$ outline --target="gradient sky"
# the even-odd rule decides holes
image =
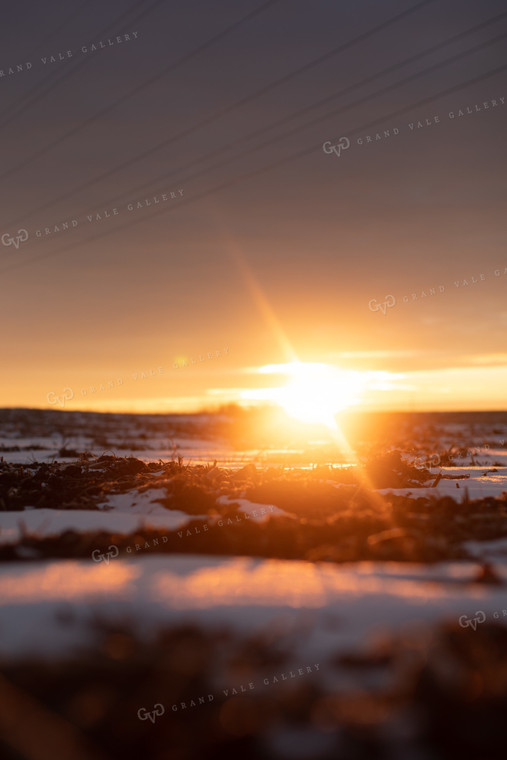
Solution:
[[[66,408],[112,411],[191,409],[242,398],[246,389],[272,384],[274,377],[257,373],[258,366],[286,363],[292,351],[301,361],[320,362],[370,373],[363,399],[368,406],[409,409],[507,408],[507,258],[505,224],[507,99],[507,9],[502,1],[441,0],[425,3],[385,0],[278,0],[226,34],[221,33],[265,4],[260,0],[162,2],[22,0],[3,10],[0,62],[1,234],[13,237],[26,228],[30,238],[19,246],[0,245],[2,352],[0,406],[50,407],[67,388]],[[351,146],[339,156],[323,153],[323,142],[348,136]],[[382,28],[311,67],[307,64],[383,24]],[[38,238],[37,232],[75,219],[78,227]],[[439,49],[373,79],[379,72],[441,44]],[[391,137],[366,143],[366,136],[390,130]],[[371,310],[389,295],[397,302],[390,308]],[[161,203],[137,209],[136,203],[156,196]],[[33,68],[9,74],[7,68],[28,62]],[[41,58],[61,53],[65,59],[43,65]],[[106,48],[84,54],[80,50],[102,41]],[[446,46],[447,39],[483,25]],[[397,15],[419,5],[414,12],[390,23]],[[103,219],[90,223],[86,216],[98,213]]]

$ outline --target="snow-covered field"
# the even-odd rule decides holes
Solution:
[[[3,606],[0,658],[24,657],[35,654],[59,658],[77,652],[93,634],[90,623],[96,615],[109,624],[128,619],[137,635],[151,639],[158,628],[167,624],[194,623],[217,630],[225,627],[255,636],[272,627],[278,629],[294,662],[320,662],[323,674],[330,673],[329,660],[339,653],[360,651],[377,637],[418,624],[424,627],[440,619],[456,623],[462,615],[473,616],[480,607],[491,621],[497,612],[507,611],[507,586],[483,586],[474,582],[480,568],[475,563],[445,563],[427,568],[393,563],[361,563],[337,567],[325,563],[198,556],[144,557],[119,558],[104,562],[63,561],[39,562],[0,567],[0,596]],[[59,611],[64,606],[68,620],[64,626],[59,620]],[[507,565],[499,572],[503,581],[507,580]]]
[[[297,468],[267,464],[281,453],[278,443],[271,451],[264,444],[239,451],[212,417],[51,414],[25,412],[5,416],[0,427],[3,467],[0,479],[0,668],[17,674],[16,668],[75,663],[85,656],[98,668],[105,631],[124,631],[148,652],[169,631],[198,631],[214,643],[212,660],[206,664],[206,694],[223,704],[249,680],[251,692],[299,676],[299,689],[316,688],[324,701],[352,694],[384,694],[399,687],[399,678],[414,652],[429,652],[437,631],[451,629],[478,639],[490,625],[507,630],[507,530],[503,524],[507,489],[507,424],[497,421],[436,423],[411,431],[402,447],[399,432],[377,444],[381,452],[400,452],[404,469],[387,475],[408,485],[378,488],[374,467],[369,497],[384,520],[384,507],[413,521],[396,523],[387,531],[368,511],[354,515],[354,499],[368,487],[353,480],[368,458],[360,439],[353,457],[339,457],[319,475],[312,457],[320,444],[299,447],[289,441],[286,452],[310,452]],[[428,537],[412,527],[434,520],[445,496],[455,501],[435,542],[440,553],[435,561],[361,561],[361,539],[348,560],[331,561],[335,548],[348,552],[350,527],[364,537],[364,545],[405,547]],[[321,741],[322,757],[347,757],[320,735],[302,736],[286,723],[265,736],[267,756],[275,760],[310,759]],[[243,647],[271,653],[237,674],[229,659]],[[38,491],[20,501],[25,476],[50,495],[38,503]],[[190,699],[183,684],[174,703],[163,708],[181,715],[181,693]],[[446,534],[460,560],[444,559]],[[312,535],[321,553],[308,562]],[[403,651],[402,664],[379,667],[377,660],[393,663]],[[81,485],[91,496],[85,504],[79,501]],[[138,695],[136,709],[153,696]],[[74,489],[69,497],[63,489],[67,479]],[[432,756],[424,753],[405,756],[425,760]],[[216,552],[216,541],[230,549]],[[476,519],[480,532],[469,531]],[[187,689],[198,689],[191,677]],[[244,554],[233,547],[249,546]]]

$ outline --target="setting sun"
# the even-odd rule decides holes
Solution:
[[[289,416],[302,422],[313,424],[322,424],[332,429],[336,428],[335,415],[340,411],[358,402],[359,392],[363,389],[365,382],[364,373],[342,369],[321,363],[297,362],[268,365],[259,368],[258,372],[262,374],[281,374],[288,377],[285,385],[274,388],[268,388],[246,393],[244,397],[260,399],[276,402],[286,411]]]

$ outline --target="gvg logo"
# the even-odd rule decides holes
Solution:
[[[119,548],[115,545],[110,545],[107,552],[101,553],[99,549],[95,549],[92,553],[92,558],[94,562],[98,562],[105,561],[108,565],[110,560],[119,556]]]
[[[464,628],[471,627],[475,632],[478,624],[485,622],[486,616],[483,611],[476,611],[475,616],[469,618],[465,615],[460,616],[459,621],[459,625]]]
[[[347,150],[350,146],[350,140],[344,136],[339,139],[337,143],[333,145],[331,141],[326,141],[323,145],[323,152],[327,154],[335,153],[339,158],[342,150]]]
[[[20,245],[28,240],[29,234],[26,229],[19,229],[17,234],[14,236],[12,236],[8,233],[4,233],[1,238],[2,244],[7,247],[13,245],[14,245],[16,249],[19,249]]]
[[[437,454],[432,454],[429,458],[424,455],[420,455],[414,462],[414,467],[420,470],[427,469],[431,470],[432,467],[437,467],[440,463],[440,456]]]
[[[156,717],[161,716],[165,713],[164,705],[158,703],[153,706],[153,710],[148,711],[143,707],[138,709],[137,715],[140,720],[144,720],[149,719],[153,723],[155,723]]]
[[[74,396],[74,393],[72,389],[67,387],[63,389],[63,395],[57,395],[53,392],[47,393],[47,400],[49,404],[53,405],[57,404],[64,408],[66,400],[72,400]]]
[[[396,298],[392,295],[386,295],[385,299],[382,303],[378,303],[375,298],[369,301],[369,309],[374,312],[381,311],[385,316],[388,308],[393,308],[396,304]]]

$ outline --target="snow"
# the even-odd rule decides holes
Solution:
[[[468,541],[463,543],[463,546],[468,553],[474,557],[478,557],[491,562],[507,562],[507,538],[503,537],[495,540],[485,541]]]
[[[104,510],[111,510],[125,512],[130,514],[149,515],[167,515],[168,510],[156,501],[167,498],[167,494],[164,488],[152,488],[141,492],[135,489],[119,494],[110,494],[104,501],[100,502],[99,507]]]
[[[468,541],[463,546],[478,562],[446,562],[428,566],[402,563],[368,563],[334,564],[252,558],[161,554],[149,551],[154,541],[147,539],[148,547],[131,545],[105,561],[99,556],[81,560],[33,560],[30,548],[20,548],[18,556],[28,560],[0,564],[0,658],[11,659],[41,655],[60,659],[92,644],[97,633],[96,620],[126,624],[140,636],[149,641],[162,625],[193,622],[212,630],[225,626],[243,635],[276,631],[278,646],[292,658],[286,667],[322,662],[320,676],[338,690],[347,688],[347,679],[334,668],[325,666],[341,652],[357,651],[385,634],[415,630],[420,634],[439,621],[452,621],[484,611],[486,619],[507,625],[507,586],[476,584],[482,558],[495,562],[495,573],[507,581],[507,538],[484,542]],[[109,422],[84,415],[75,415],[76,434],[67,438],[56,434],[27,437],[6,426],[0,439],[4,447],[19,446],[23,451],[0,453],[9,462],[52,461],[65,441],[66,448],[134,456],[148,462],[179,455],[194,464],[213,462],[235,469],[265,457],[254,451],[237,452],[218,440],[208,440],[199,431],[194,417],[196,435],[171,436],[153,428],[153,418],[131,420],[121,415]],[[17,512],[0,512],[0,545],[15,545],[23,535],[58,536],[69,530],[128,536],[145,527],[183,532],[197,519],[207,523],[211,548],[214,530],[229,530],[227,521],[216,516],[187,514],[183,509],[167,509],[159,502],[168,495],[159,482],[157,487],[109,495],[101,500],[98,510],[27,509]],[[476,426],[473,440],[488,441],[492,449],[479,448],[471,467],[469,458],[455,459],[456,467],[433,468],[433,475],[469,475],[461,480],[442,478],[434,489],[430,479],[424,487],[379,490],[388,499],[390,495],[465,498],[500,497],[507,489],[507,450],[499,447],[506,438],[489,434],[487,426]],[[274,517],[298,519],[272,504],[258,504],[242,497],[219,496],[220,506],[237,506],[237,517],[262,524]],[[442,428],[441,449],[463,439],[470,447],[470,425],[447,425]],[[294,733],[272,737],[272,747],[294,747],[300,740],[302,757],[311,738]],[[101,435],[110,448],[93,443],[92,428]],[[119,449],[126,441],[141,448]],[[28,450],[31,445],[45,446],[45,450]]]
[[[461,475],[467,475],[467,479],[448,479],[442,478],[435,487],[425,486],[419,488],[385,489],[379,489],[379,493],[386,495],[391,494],[416,498],[423,497],[438,497],[449,496],[460,502],[464,497],[466,488],[470,499],[477,499],[489,497],[499,498],[503,492],[507,492],[507,467],[497,468],[497,472],[488,472],[488,466],[475,467],[446,467],[438,468],[434,474],[434,479],[441,470],[442,475],[456,476]]]
[[[58,536],[66,531],[87,532],[101,531],[106,533],[128,535],[140,529],[148,527],[158,529],[179,530],[189,522],[189,515],[181,511],[163,510],[164,514],[148,514],[144,516],[137,512],[130,514],[115,512],[105,512],[89,510],[59,510],[47,509],[28,509],[17,512],[0,512],[0,545],[15,545],[24,534],[34,535],[40,537]]]
[[[179,530],[186,527],[191,521],[203,520],[213,527],[219,518],[205,514],[191,515],[181,510],[166,508],[155,500],[168,496],[163,488],[140,491],[134,489],[122,494],[109,495],[100,505],[100,511],[90,510],[76,510],[40,509],[27,508],[23,511],[9,512],[0,512],[0,545],[14,545],[26,534],[41,537],[58,536],[66,531],[87,532],[100,531],[113,534],[128,535],[144,528]],[[273,516],[294,517],[273,505],[259,504],[243,499],[237,499],[221,496],[216,501],[224,506],[240,505],[237,511],[249,519],[260,524],[265,522]]]
[[[55,658],[66,656],[93,639],[92,628],[87,624],[98,617],[110,623],[126,621],[138,635],[149,640],[160,626],[170,623],[192,622],[215,630],[226,625],[237,632],[252,635],[269,627],[279,632],[280,645],[285,644],[295,663],[326,663],[340,651],[355,651],[378,635],[403,631],[415,625],[421,630],[438,621],[449,620],[457,623],[460,617],[484,611],[488,620],[500,618],[507,607],[507,588],[471,583],[480,567],[474,563],[443,563],[435,567],[389,563],[359,563],[349,566],[292,561],[196,556],[137,556],[127,559],[119,558],[109,563],[84,561],[46,561],[0,566],[0,597],[3,601],[3,612],[0,624],[0,657],[9,659],[38,653]],[[506,580],[507,568],[499,571]]]
[[[234,505],[239,505],[238,512],[247,515],[253,522],[262,523],[268,521],[271,516],[280,517],[286,517],[292,519],[297,519],[285,511],[273,505],[262,504],[253,502],[243,498],[233,498],[226,496],[222,496],[217,499],[217,502],[225,506]]]

